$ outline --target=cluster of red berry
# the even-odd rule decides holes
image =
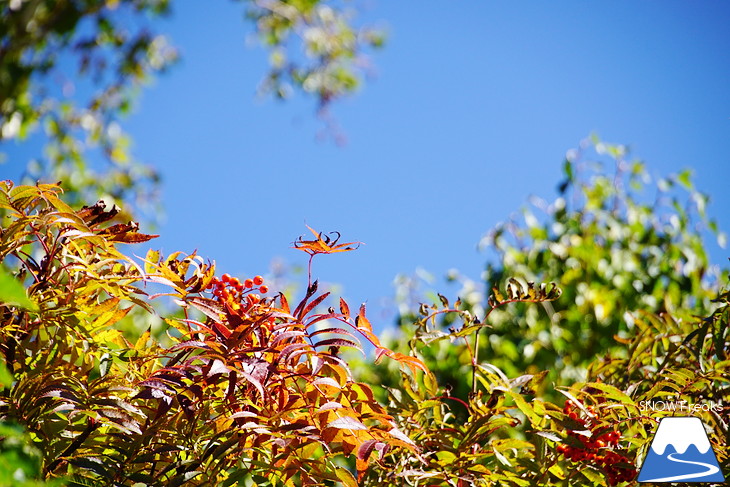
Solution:
[[[563,411],[568,417],[576,423],[577,427],[568,431],[568,435],[573,441],[558,444],[557,451],[573,462],[587,462],[602,469],[606,474],[609,485],[615,485],[619,483],[633,480],[638,472],[634,469],[629,459],[615,450],[619,445],[621,434],[617,431],[605,431],[605,425],[601,425],[595,419],[595,411],[590,407],[585,408],[590,414],[584,417],[581,412],[571,401],[566,401]]]
[[[223,274],[220,279],[214,278],[210,283],[206,289],[211,290],[213,294],[221,304],[227,304],[232,310],[237,311],[241,310],[245,312],[261,301],[261,295],[252,292],[257,289],[262,294],[268,293],[268,288],[264,283],[264,279],[260,276],[256,276],[252,279],[245,279],[243,283],[237,277],[232,277],[228,274]]]

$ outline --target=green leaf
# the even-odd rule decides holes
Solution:
[[[591,387],[599,390],[603,392],[605,397],[613,400],[625,405],[633,404],[633,400],[627,395],[622,391],[615,387],[608,384],[595,382],[591,382],[586,384],[587,387]]]
[[[534,409],[527,403],[521,394],[511,391],[507,391],[507,395],[508,395],[514,400],[515,404],[519,409],[529,420],[533,426],[538,426],[543,423],[544,418],[535,413]]]
[[[14,379],[13,375],[7,367],[4,358],[0,363],[0,386],[4,387],[8,387],[12,386]]]
[[[681,171],[676,178],[679,183],[687,189],[690,190],[692,189],[691,176],[691,171],[687,169],[682,171]]]
[[[3,267],[0,267],[0,302],[32,311],[38,311],[38,306],[28,298],[26,291],[23,285]]]
[[[564,162],[563,170],[564,174],[569,182],[573,182],[575,176],[573,168],[571,161],[566,159]]]

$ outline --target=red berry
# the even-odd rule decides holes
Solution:
[[[253,278],[253,283],[257,286],[259,286],[263,284],[264,282],[264,280],[262,276],[258,275]]]
[[[265,294],[268,293],[269,290],[267,286],[263,285],[259,287],[259,289],[261,293]]]
[[[229,282],[231,280],[231,276],[228,274],[226,273],[221,276],[221,281],[225,283]]]
[[[252,279],[246,279],[244,282],[243,287],[247,289],[252,288],[254,284]]]

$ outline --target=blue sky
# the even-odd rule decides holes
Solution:
[[[173,16],[159,26],[181,51],[183,61],[145,90],[132,116],[123,124],[133,137],[135,156],[158,167],[163,174],[166,215],[157,244],[167,252],[196,249],[217,262],[222,271],[237,275],[265,274],[273,258],[281,257],[291,264],[305,264],[305,254],[288,249],[295,238],[306,233],[305,223],[319,230],[339,230],[346,239],[366,242],[357,252],[320,257],[314,271],[323,281],[338,282],[351,305],[366,301],[376,310],[393,293],[393,276],[423,267],[439,277],[452,267],[477,280],[488,257],[475,248],[486,231],[521,207],[530,194],[553,199],[565,152],[593,131],[607,141],[631,145],[634,155],[644,159],[653,175],[665,175],[692,166],[698,187],[711,195],[710,212],[725,230],[730,229],[730,159],[730,5],[724,2],[646,1],[480,2],[384,1],[364,1],[360,18],[385,26],[390,35],[386,48],[371,57],[376,73],[357,96],[337,103],[331,111],[349,141],[342,147],[316,137],[322,126],[314,113],[314,102],[300,95],[285,104],[256,98],[256,88],[266,69],[266,52],[245,42],[252,29],[244,21],[241,3],[173,1]],[[726,262],[728,252],[709,242],[714,263]],[[392,317],[379,313],[381,325],[389,325]]]

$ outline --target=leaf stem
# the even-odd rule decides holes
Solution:
[[[472,393],[475,395],[477,386],[477,366],[478,362],[479,350],[480,335],[481,327],[475,331],[475,338],[474,349],[472,357]]]
[[[48,472],[51,473],[60,465],[64,458],[68,457],[75,452],[98,426],[99,425],[90,418],[89,417],[85,430],[75,438],[73,442],[48,466]]]

